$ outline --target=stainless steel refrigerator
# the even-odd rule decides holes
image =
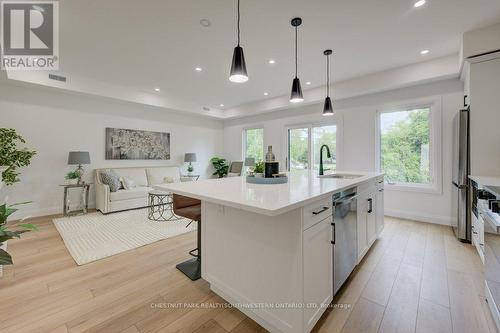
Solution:
[[[468,178],[470,171],[469,116],[470,109],[468,108],[459,111],[455,116],[453,122],[454,126],[453,135],[453,166],[452,177],[454,209],[457,217],[457,222],[453,229],[458,239],[464,242],[471,242],[471,236],[470,205]]]

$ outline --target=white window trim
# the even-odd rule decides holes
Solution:
[[[242,131],[242,160],[245,161],[246,157],[247,131],[250,130],[261,129],[263,133],[263,137],[262,146],[263,155],[265,158],[265,152],[266,154],[265,147],[265,131],[264,126],[254,125],[256,126],[252,126],[244,127]]]
[[[381,147],[380,138],[380,118],[381,114],[385,113],[430,107],[430,142],[429,146],[430,156],[430,170],[431,184],[398,183],[394,184],[385,183],[385,189],[391,191],[420,192],[434,194],[442,194],[443,189],[442,184],[442,97],[432,97],[409,101],[401,104],[395,104],[382,106],[377,109],[375,127],[375,141],[376,145],[375,154],[375,170],[381,173],[381,166],[380,151]]]
[[[282,149],[282,159],[285,163],[285,170],[289,172],[288,149],[288,130],[292,129],[303,128],[309,128],[308,139],[308,166],[312,166],[312,128],[317,127],[332,125],[336,125],[336,150],[337,154],[336,163],[337,161],[336,168],[337,170],[341,170],[341,165],[343,162],[343,118],[339,116],[327,121],[316,122],[298,123],[288,124],[283,127],[283,139],[282,141],[284,149]],[[309,168],[308,170],[313,170]]]

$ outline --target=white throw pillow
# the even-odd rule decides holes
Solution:
[[[126,177],[123,177],[120,179],[122,184],[123,188],[127,190],[137,187],[137,186],[134,180],[131,179]]]

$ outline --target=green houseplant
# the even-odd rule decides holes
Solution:
[[[212,157],[211,162],[215,170],[216,171],[212,174],[218,176],[218,178],[222,178],[226,175],[227,175],[229,169],[229,165],[227,163],[226,159],[221,158],[217,157]]]
[[[82,175],[82,171],[78,169],[76,170],[70,171],[66,174],[65,179],[71,181],[72,181],[80,179],[81,175]]]
[[[14,129],[0,128],[0,168],[2,181],[7,185],[11,185],[19,181],[17,169],[29,165],[33,156],[37,153],[35,151],[25,148],[19,146],[25,143],[25,141]]]
[[[30,202],[23,202],[11,205],[7,205],[7,203],[3,203],[0,207],[0,265],[9,265],[13,264],[12,258],[6,250],[6,241],[16,238],[20,238],[22,234],[31,231],[37,230],[36,226],[32,224],[21,223],[19,224],[15,224],[7,228],[7,218],[19,209],[13,207],[29,203]],[[25,219],[21,220],[22,223]],[[0,277],[1,275],[1,269],[0,271]]]
[[[265,163],[263,161],[259,161],[258,163],[257,161],[254,167],[254,175],[257,177],[263,177],[264,172],[265,168]]]

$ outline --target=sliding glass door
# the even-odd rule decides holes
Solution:
[[[289,171],[310,169],[319,170],[320,154],[320,147],[325,144],[330,148],[331,158],[327,158],[326,150],[323,156],[323,163],[325,170],[335,171],[337,163],[337,128],[336,124],[322,124],[318,125],[306,125],[287,128],[287,165]]]

